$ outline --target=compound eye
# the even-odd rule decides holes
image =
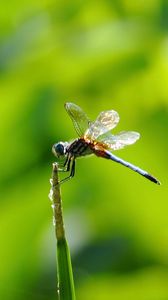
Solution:
[[[52,150],[55,155],[55,156],[60,157],[58,156],[63,156],[64,154],[64,145],[60,143],[56,144],[54,144]]]

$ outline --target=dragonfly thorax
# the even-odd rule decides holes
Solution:
[[[91,143],[86,141],[82,138],[81,138],[74,140],[71,144],[70,142],[66,149],[66,152],[71,154],[71,156],[73,156],[75,158],[88,155],[92,154],[93,152],[91,148]]]

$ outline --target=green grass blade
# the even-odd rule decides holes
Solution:
[[[75,292],[74,285],[72,268],[71,261],[70,253],[69,249],[68,244],[65,238],[61,240],[59,240],[57,242],[57,267],[58,283],[58,287],[59,299],[62,300],[75,300]]]
[[[71,258],[68,244],[65,236],[65,232],[63,216],[62,203],[61,197],[60,186],[58,178],[58,167],[56,163],[55,164],[54,162],[53,167],[52,177],[50,181],[51,183],[51,188],[50,192],[49,197],[52,202],[53,213],[55,230],[55,234],[57,241],[57,257],[56,255],[57,263],[57,270],[58,286],[57,295],[59,300],[75,300],[75,291],[74,284],[72,267],[71,262]]]

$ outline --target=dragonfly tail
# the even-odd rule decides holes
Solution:
[[[159,185],[161,184],[160,181],[150,174],[149,173],[145,173],[147,174],[142,175],[151,181]]]
[[[147,172],[136,166],[112,154],[111,152],[107,151],[106,150],[106,155],[104,157],[108,159],[110,159],[127,167],[143,176],[149,180],[159,185],[160,185],[159,179],[158,181],[154,176],[153,176]]]

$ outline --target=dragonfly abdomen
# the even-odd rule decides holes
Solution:
[[[160,182],[153,176],[144,170],[140,168],[139,167],[132,164],[114,155],[108,151],[105,151],[104,156],[104,158],[110,159],[125,166],[145,177],[151,181],[157,184],[160,184]]]

